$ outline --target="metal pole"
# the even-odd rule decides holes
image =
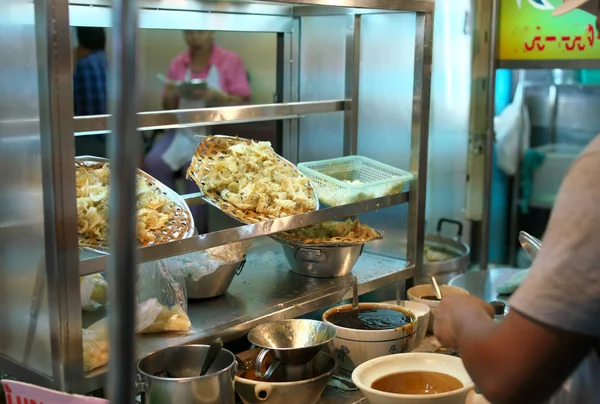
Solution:
[[[491,211],[492,183],[493,161],[493,155],[495,140],[494,122],[495,112],[495,92],[497,29],[498,21],[498,0],[491,0],[492,4],[491,23],[489,38],[490,43],[489,66],[488,95],[487,132],[485,147],[485,152],[483,210],[481,232],[481,243],[480,270],[488,269]]]
[[[425,230],[425,218],[428,158],[429,121],[432,59],[433,35],[433,25],[434,13],[417,13],[416,22],[415,54],[414,61],[415,67],[414,74],[411,137],[410,171],[416,175],[416,179],[411,183],[409,201],[409,217],[407,247],[407,261],[415,266],[415,277],[418,281],[422,274],[423,253]]]
[[[109,314],[110,346],[111,350],[108,379],[108,395],[112,404],[130,404],[134,401],[135,352],[134,335],[136,300],[136,250],[137,246],[136,227],[136,167],[140,141],[137,132],[138,92],[136,69],[137,57],[138,4],[136,0],[113,0],[112,58],[109,95],[110,99],[111,123],[112,132],[109,136],[109,151],[111,167],[110,219],[109,223],[110,255],[108,270],[111,281]]]
[[[348,25],[346,33],[346,41],[345,98],[352,101],[346,107],[344,115],[344,129],[343,152],[344,156],[355,155],[358,153],[358,117],[360,66],[361,26],[361,16],[358,14],[351,14],[347,16],[348,20]]]

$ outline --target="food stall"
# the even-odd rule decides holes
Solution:
[[[1,78],[0,161],[3,170],[0,212],[1,245],[0,286],[0,369],[24,381],[58,390],[85,393],[109,384],[121,399],[132,391],[133,363],[162,348],[206,342],[218,337],[231,341],[265,321],[293,318],[339,302],[353,295],[350,276],[331,278],[305,277],[290,271],[282,249],[267,236],[327,221],[343,219],[370,212],[369,222],[386,236],[365,250],[353,269],[360,295],[419,275],[423,255],[434,0],[259,1],[149,0],[133,1],[9,0],[0,7],[2,39],[3,71]],[[257,121],[281,121],[282,157],[294,164],[316,161],[314,147],[329,157],[364,155],[402,167],[413,177],[404,188],[374,197],[347,200],[334,206],[295,215],[241,223],[236,227],[201,235],[191,234],[137,249],[134,221],[137,141],[136,131],[153,129],[238,123]],[[279,103],[173,111],[137,112],[136,26],[143,28],[277,33]],[[209,301],[190,301],[186,310],[192,327],[188,332],[135,335],[134,342],[136,264],[147,264],[223,245],[253,240],[244,268],[224,296]],[[76,198],[76,169],[73,137],[110,132],[112,156],[111,233],[110,255],[80,250]],[[113,43],[111,93],[113,116],[72,117],[72,96],[70,26],[112,26]],[[111,364],[85,372],[82,346],[86,327],[98,320],[97,314],[82,313],[80,277],[107,272],[111,301],[108,308],[111,325]],[[384,44],[398,36],[411,39],[395,57],[395,75],[404,79],[383,84],[382,59],[370,64],[361,55],[385,52]],[[187,205],[206,203],[206,195],[199,192],[180,196]],[[370,88],[391,88],[396,98],[388,99]]]
[[[559,187],[568,167],[585,146],[597,133],[598,124],[593,110],[597,107],[598,83],[595,77],[598,69],[598,34],[595,25],[595,16],[580,8],[561,16],[553,16],[553,10],[563,1],[501,1],[492,18],[494,40],[491,52],[482,56],[487,59],[481,76],[488,78],[491,84],[473,97],[472,104],[486,104],[487,120],[491,123],[496,116],[496,133],[487,133],[480,145],[485,147],[472,149],[472,154],[486,157],[486,177],[471,180],[478,192],[472,192],[477,198],[476,206],[486,206],[485,211],[472,220],[482,220],[481,245],[481,268],[486,269],[494,260],[488,258],[487,251],[490,241],[504,250],[508,239],[508,251],[495,259],[511,266],[517,264],[517,253],[521,250],[518,241],[519,230],[526,230],[540,237],[543,233]],[[474,118],[473,131],[485,134],[483,114],[481,120]],[[518,267],[525,267],[531,262],[525,259]],[[507,99],[503,100],[499,93],[507,93]],[[484,168],[482,163],[471,172]]]

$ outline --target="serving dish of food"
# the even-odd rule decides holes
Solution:
[[[323,322],[334,325],[337,332],[332,344],[333,353],[337,360],[340,368],[347,371],[352,371],[361,364],[371,359],[386,355],[406,352],[414,348],[416,337],[418,318],[412,311],[400,306],[381,303],[359,303],[357,310],[352,304],[340,305],[327,310],[322,317]]]
[[[461,359],[453,356],[430,353],[406,353],[404,354],[385,356],[373,359],[362,364],[355,369],[352,375],[352,379],[355,384],[372,404],[489,404],[484,397],[474,392],[474,384],[465,368]]]
[[[328,246],[336,245],[340,246],[361,245],[374,240],[382,238],[382,234],[378,231],[365,224],[361,223],[357,220],[348,219],[344,221],[330,221],[301,228],[276,234],[273,238],[279,241],[297,245]]]
[[[382,234],[376,230],[356,220],[349,219],[345,221],[331,221],[277,234],[272,238],[279,242],[292,272],[305,276],[323,278],[344,276],[350,273],[362,253],[365,243],[382,238]]]
[[[194,222],[190,211],[184,200],[176,193],[143,171],[138,170],[137,177],[137,228],[138,244],[143,247],[191,237],[194,233]],[[75,159],[76,171],[76,188],[79,243],[80,247],[88,248],[101,253],[106,253],[108,248],[108,230],[110,166],[107,159],[89,156],[80,156]]]
[[[204,200],[238,221],[248,224],[258,223],[288,216],[316,211],[320,205],[310,182],[293,164],[276,154],[269,142],[257,142],[252,140],[220,135],[206,136],[198,147],[185,177],[195,181],[203,195]]]

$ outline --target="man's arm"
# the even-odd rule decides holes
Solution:
[[[448,296],[436,309],[436,335],[458,348],[467,369],[478,387],[493,403],[535,403],[551,396],[597,343],[600,332],[600,253],[598,247],[600,240],[600,187],[598,180],[600,169],[600,137],[597,137],[579,159],[573,164],[562,185],[551,216],[541,249],[528,276],[510,301],[511,311],[501,324],[494,323],[486,311],[486,304],[474,298]]]
[[[522,315],[515,311],[511,311],[501,324],[495,324],[483,309],[480,313],[461,318],[457,333],[458,349],[467,370],[482,394],[493,404],[533,404],[547,399],[553,395],[565,380],[592,349],[594,339],[540,324]]]

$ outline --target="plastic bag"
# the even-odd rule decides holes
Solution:
[[[102,274],[92,274],[94,275],[85,276],[80,278],[80,289],[82,309],[85,311],[94,311],[99,307],[106,304],[108,299],[108,285]]]
[[[181,270],[187,280],[197,281],[204,277],[213,273],[222,265],[239,262],[243,260],[250,245],[250,241],[244,241],[221,246],[193,253],[175,257],[169,259],[172,266]]]
[[[513,101],[500,115],[494,118],[494,126],[496,134],[498,163],[499,168],[506,174],[510,176],[514,176],[520,162],[520,158],[529,147],[530,141],[531,126],[529,112],[525,103],[524,88],[525,77],[523,72],[521,72]]]
[[[172,259],[165,259],[143,264],[140,267],[138,286],[138,301],[145,302],[153,299],[157,301],[153,305],[146,303],[140,305],[140,314],[144,309],[144,304],[148,304],[148,308],[155,308],[144,313],[144,323],[150,323],[148,327],[138,330],[139,333],[182,332],[190,331],[191,323],[187,313],[187,299],[184,276],[182,270],[176,266]],[[161,312],[157,310],[160,304]]]
[[[107,364],[109,357],[109,344],[108,319],[105,318],[98,321],[86,329],[82,330],[83,353],[84,371],[90,371]],[[177,312],[177,315],[168,317],[169,310],[159,303],[156,298],[152,298],[140,303],[137,308],[136,315],[136,333],[147,332],[148,329],[164,331],[168,326],[174,330],[182,329],[186,326],[177,323],[183,322],[187,315]],[[165,318],[172,318],[170,324],[166,324]],[[179,306],[175,306],[176,310],[180,310]],[[186,329],[189,329],[189,323]]]
[[[82,329],[82,338],[84,371],[87,372],[108,364],[109,354],[109,339],[107,318],[103,318],[86,329]]]

